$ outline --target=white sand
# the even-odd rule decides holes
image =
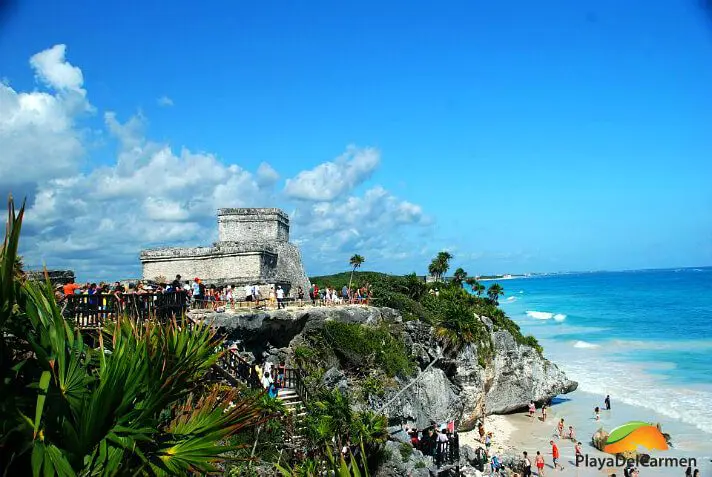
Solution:
[[[614,475],[622,477],[622,468],[607,468],[603,469],[575,467],[574,443],[570,440],[554,437],[557,422],[561,418],[565,418],[565,430],[570,425],[574,426],[578,441],[582,442],[582,452],[592,458],[605,458],[610,456],[599,451],[591,446],[591,436],[596,429],[602,427],[609,431],[624,422],[642,418],[637,408],[617,404],[612,411],[603,411],[601,421],[592,420],[592,409],[598,401],[585,393],[578,392],[570,396],[572,400],[549,407],[547,422],[541,422],[539,409],[535,418],[530,419],[526,413],[503,416],[491,416],[486,419],[486,431],[494,430],[493,446],[494,452],[500,454],[515,454],[521,456],[523,451],[527,451],[533,463],[537,450],[543,455],[546,463],[544,476],[564,476],[597,477]],[[663,426],[671,431],[674,447],[667,451],[654,453],[654,457],[694,457],[698,459],[701,476],[712,476],[712,465],[709,461],[711,453],[708,440],[691,443],[685,439],[684,429],[663,420]],[[639,467],[640,477],[683,477],[685,469],[675,468],[649,468]],[[559,449],[561,456],[560,462],[564,467],[564,471],[552,469],[550,440],[554,440]],[[461,443],[476,446],[482,446],[477,442],[479,437],[475,431],[461,434]],[[645,413],[650,418],[655,417]],[[462,436],[467,435],[466,441]]]
[[[494,415],[485,417],[484,425],[486,434],[492,432],[491,443],[492,441],[490,452],[501,454],[512,449],[510,442],[512,434],[517,430],[510,420],[505,416]],[[480,442],[480,437],[477,429],[472,431],[459,433],[460,445],[468,445],[475,449],[479,447],[485,447],[483,442]]]

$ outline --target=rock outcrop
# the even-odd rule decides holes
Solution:
[[[442,422],[452,419],[460,422],[460,431],[473,428],[477,420],[487,414],[507,413],[526,408],[530,400],[541,403],[576,389],[577,383],[568,379],[558,367],[539,354],[534,348],[517,343],[512,335],[506,331],[495,331],[487,318],[481,318],[490,328],[495,355],[482,367],[478,359],[478,348],[468,344],[454,354],[445,353],[436,339],[432,327],[418,321],[403,322],[399,313],[392,309],[360,306],[296,308],[285,310],[226,313],[203,312],[197,314],[217,326],[229,339],[240,343],[241,347],[256,357],[270,358],[274,361],[290,357],[291,349],[302,342],[304,334],[322,327],[327,320],[374,325],[382,322],[398,324],[403,341],[420,368],[416,376],[398,380],[396,389],[388,390],[382,398],[370,399],[369,406],[386,414],[392,424],[399,425],[405,423],[421,428],[428,426],[431,421]],[[349,388],[346,379],[340,369],[327,369],[323,382],[343,390]]]

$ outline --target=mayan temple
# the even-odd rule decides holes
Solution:
[[[185,281],[198,277],[207,284],[242,286],[249,285],[260,285],[263,296],[267,296],[270,286],[281,285],[288,293],[292,289],[295,296],[298,285],[306,291],[309,285],[297,246],[289,242],[289,218],[284,211],[274,208],[224,208],[218,210],[218,241],[212,247],[164,248],[145,250],[140,253],[144,279],[152,280],[160,276],[172,279],[179,273]]]

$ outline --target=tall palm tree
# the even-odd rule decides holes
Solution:
[[[461,287],[462,287],[463,283],[467,278],[467,272],[462,268],[460,267],[455,270],[453,277],[453,282]]]
[[[489,287],[487,291],[487,294],[490,299],[493,302],[498,305],[498,298],[503,295],[504,295],[504,289],[497,283],[495,283]]]
[[[361,264],[365,262],[365,258],[359,254],[355,254],[350,258],[349,262],[352,267],[351,276],[350,275],[349,286],[349,290],[351,290],[351,288],[353,276],[357,268],[360,268]]]
[[[431,262],[428,268],[430,275],[434,276],[437,281],[440,281],[446,273],[449,268],[449,261],[454,257],[449,252],[445,251],[440,251],[437,255]]]
[[[477,283],[474,289],[477,295],[477,296],[481,296],[484,291],[485,291],[485,287],[482,283],[478,282]]]
[[[481,296],[482,293],[485,289],[484,285],[483,285],[474,277],[468,277],[465,281],[466,284],[471,287],[472,292],[478,294],[476,295]]]

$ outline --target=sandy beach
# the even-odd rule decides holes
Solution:
[[[602,427],[608,431],[629,420],[642,420],[662,424],[664,431],[671,434],[673,447],[667,451],[651,454],[656,457],[696,458],[701,477],[712,476],[710,461],[712,457],[712,444],[710,439],[699,439],[699,430],[683,423],[666,421],[664,417],[633,406],[614,403],[611,411],[602,411],[600,422],[593,418],[593,408],[597,405],[601,406],[597,396],[581,392],[575,392],[563,399],[556,400],[549,409],[546,422],[542,421],[539,408],[534,418],[530,418],[524,413],[502,416],[488,416],[485,420],[485,432],[493,432],[491,452],[499,456],[510,455],[521,456],[523,451],[527,451],[532,460],[538,450],[544,456],[546,464],[544,471],[545,476],[566,476],[595,477],[615,475],[622,477],[622,468],[594,465],[592,460],[611,457],[591,445],[591,437],[596,430]],[[567,439],[559,439],[556,435],[556,424],[562,417],[565,421],[565,428],[573,424],[578,442],[582,442],[583,454],[589,456],[591,466],[576,468],[575,463],[574,441]],[[640,477],[684,477],[686,469],[678,467],[666,468],[639,467]],[[484,446],[480,443],[477,430],[460,434],[461,445],[469,445],[475,448]],[[553,470],[550,440],[555,442],[559,449],[564,470]]]

